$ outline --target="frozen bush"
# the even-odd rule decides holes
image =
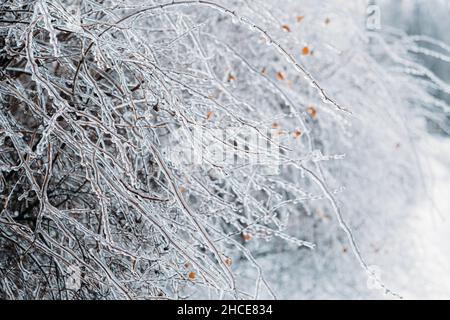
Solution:
[[[346,252],[376,284],[393,297],[398,294],[378,278],[367,260],[371,240],[382,241],[384,224],[401,225],[407,214],[388,211],[415,199],[420,189],[420,178],[411,141],[424,132],[422,118],[448,113],[448,104],[434,95],[435,89],[447,93],[448,85],[414,59],[408,50],[421,48],[414,38],[397,32],[365,31],[365,1],[343,5],[343,1],[333,0],[324,4],[309,0],[301,4],[286,0],[281,7],[276,1],[87,1],[14,0],[0,4],[1,77],[0,143],[1,147],[0,294],[6,298],[65,299],[132,299],[208,297],[241,298],[276,297],[270,285],[281,286],[292,271],[278,270],[273,258],[286,251],[305,262],[296,265],[302,280],[315,282],[307,272],[316,272],[332,286],[361,278],[329,279],[333,274],[333,262]],[[438,42],[440,60],[450,59],[447,47]],[[296,289],[313,296],[324,292],[301,286]]]

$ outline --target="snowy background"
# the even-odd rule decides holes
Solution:
[[[414,232],[419,235],[417,260],[419,265],[417,270],[407,275],[409,281],[422,277],[425,281],[424,292],[420,286],[410,290],[406,296],[413,298],[441,298],[448,299],[450,295],[450,279],[448,275],[450,263],[450,248],[448,248],[450,229],[449,215],[450,211],[450,143],[448,130],[436,129],[435,125],[429,123],[428,130],[434,133],[432,137],[417,140],[417,151],[420,156],[420,164],[423,171],[425,188],[420,201],[412,208]],[[388,1],[377,1],[381,9],[383,22],[387,25],[397,28],[411,35],[422,35],[434,38],[448,45],[450,41],[450,34],[446,31],[450,27],[450,23],[447,18],[450,13],[450,3],[446,1],[410,1],[406,0],[398,1]],[[444,62],[434,58],[419,56],[422,62],[441,79],[448,83],[450,79],[450,70],[448,62]],[[441,97],[448,102],[450,96],[437,93],[436,96]],[[441,120],[448,125],[450,117],[443,115]]]

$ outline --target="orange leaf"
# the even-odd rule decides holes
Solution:
[[[317,117],[317,110],[312,106],[311,106],[306,109],[308,110],[306,110],[309,115],[314,119]]]
[[[188,278],[190,281],[194,281],[196,277],[196,273],[193,271],[192,271],[188,273]]]
[[[179,188],[179,192],[183,193],[184,191],[185,193],[185,187],[181,186]]]
[[[306,46],[304,47],[303,47],[302,51],[302,55],[306,56],[307,55],[308,55],[310,51],[308,47]]]
[[[208,111],[206,115],[207,120],[210,120],[212,118],[213,114],[213,112],[212,111]]]
[[[236,80],[236,77],[230,73],[228,76],[228,81],[232,81]]]
[[[297,139],[301,136],[302,132],[301,131],[297,129],[298,130],[295,130],[292,134],[292,136],[296,139]]]
[[[272,128],[275,129],[279,127],[279,124],[275,122],[273,123],[272,124]]]
[[[283,30],[287,32],[291,32],[291,28],[287,25],[285,24],[281,26]]]
[[[296,20],[298,24],[299,23],[304,19],[304,16],[296,16]]]
[[[285,77],[283,73],[284,72],[278,71],[280,72],[277,72],[276,76],[277,80],[282,81],[286,78]]]
[[[232,259],[228,257],[226,257],[225,256],[224,261],[227,266],[231,266],[232,264]]]
[[[246,233],[243,234],[243,238],[245,241],[249,241],[253,238],[252,237],[250,234]]]

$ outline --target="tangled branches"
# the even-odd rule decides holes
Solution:
[[[0,82],[0,170],[1,211],[0,218],[0,294],[6,298],[98,299],[119,298],[186,298],[198,292],[212,296],[239,298],[258,298],[261,293],[275,296],[249,246],[260,239],[278,238],[277,248],[313,249],[315,240],[289,235],[286,228],[309,218],[310,202],[318,200],[323,211],[331,205],[362,266],[369,271],[333,197],[343,189],[328,187],[327,178],[344,157],[334,146],[341,137],[332,131],[348,130],[349,111],[344,105],[361,105],[360,96],[340,97],[336,87],[336,100],[327,90],[334,90],[329,82],[340,70],[333,70],[333,55],[323,56],[318,63],[307,59],[338,49],[327,47],[327,39],[314,39],[312,30],[301,31],[315,43],[315,48],[293,36],[290,27],[280,27],[277,18],[266,11],[257,12],[253,3],[228,5],[210,1],[76,1],[19,0],[3,2],[0,7]],[[253,285],[249,288],[234,269],[247,261],[253,270]],[[351,65],[351,55],[338,54]],[[321,167],[324,161],[332,163],[328,169]],[[322,75],[323,83],[312,75]]]

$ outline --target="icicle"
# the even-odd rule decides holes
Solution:
[[[41,0],[39,3],[39,6],[44,22],[46,30],[49,32],[50,45],[51,44],[53,48],[53,53],[55,57],[59,57],[60,55],[59,49],[58,45],[57,34],[52,24],[51,20],[51,16],[48,10],[47,4],[46,4],[45,0]]]

